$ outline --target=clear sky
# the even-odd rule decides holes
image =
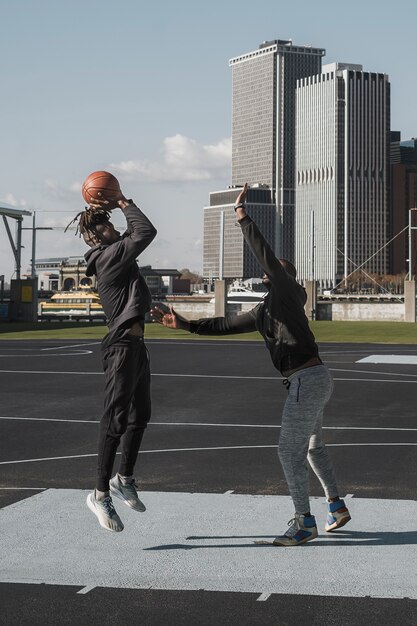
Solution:
[[[228,59],[256,49],[264,39],[292,39],[295,45],[309,44],[327,49],[323,63],[338,61],[363,64],[365,70],[388,73],[391,83],[391,129],[401,131],[403,140],[417,135],[417,79],[415,45],[416,0],[352,0],[348,2],[321,0],[256,0],[117,0],[0,0],[0,201],[36,212],[38,226],[54,226],[56,230],[38,232],[37,258],[85,254],[85,243],[62,229],[84,206],[80,191],[82,181],[92,170],[107,169],[119,176],[125,196],[132,197],[156,226],[159,235],[140,259],[141,265],[202,271],[203,207],[208,204],[208,192],[225,188],[230,182],[231,130],[231,74]],[[0,272],[8,281],[14,272],[14,260],[2,220],[0,224]],[[31,232],[24,231],[23,272],[29,267],[31,253]],[[118,227],[124,224],[122,212],[115,212],[114,221]],[[31,218],[26,217],[23,226],[31,227]]]

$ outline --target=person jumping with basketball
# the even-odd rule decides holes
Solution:
[[[331,396],[333,388],[332,376],[320,359],[318,348],[304,312],[306,297],[305,290],[296,282],[296,269],[288,260],[276,258],[257,226],[246,213],[244,204],[248,187],[246,183],[236,201],[235,208],[243,236],[264,272],[263,281],[269,291],[262,302],[249,312],[238,315],[189,321],[178,315],[171,306],[170,314],[156,307],[152,313],[157,322],[171,328],[179,328],[202,335],[222,335],[247,332],[258,330],[264,338],[274,365],[283,375],[288,395],[283,411],[278,453],[295,509],[294,518],[290,520],[288,529],[283,535],[276,537],[273,543],[280,546],[294,546],[303,544],[318,537],[316,521],[310,510],[307,460],[323,486],[328,502],[328,514],[324,530],[330,532],[345,525],[351,518],[343,500],[339,496],[333,466],[322,438],[323,409]]]
[[[78,220],[77,230],[91,249],[84,255],[87,262],[86,276],[96,275],[98,291],[109,329],[101,344],[102,359],[105,379],[104,413],[101,419],[98,444],[98,458],[96,488],[87,498],[87,504],[103,528],[116,532],[122,531],[124,526],[114,507],[110,493],[116,496],[135,511],[145,511],[146,507],[139,499],[133,474],[141,442],[151,414],[150,373],[149,355],[144,342],[144,317],[151,307],[151,295],[143,277],[139,271],[136,259],[149,245],[156,235],[156,230],[150,221],[132,201],[126,199],[122,192],[107,195],[104,191],[98,193],[94,203],[76,216],[72,223]],[[127,231],[121,236],[110,221],[110,211],[119,207],[124,213],[127,223]],[[111,479],[117,450],[121,442],[121,458],[118,473]]]

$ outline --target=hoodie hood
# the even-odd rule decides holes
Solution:
[[[86,276],[92,276],[96,274],[96,262],[98,258],[101,254],[103,250],[107,247],[100,244],[91,248],[90,248],[84,256],[86,260],[87,264],[86,273],[85,271]]]

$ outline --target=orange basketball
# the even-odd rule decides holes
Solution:
[[[82,194],[84,199],[87,204],[91,204],[98,200],[103,199],[110,200],[121,193],[120,185],[116,177],[110,173],[105,171],[95,171],[88,175],[82,185]]]

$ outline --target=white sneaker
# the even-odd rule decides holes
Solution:
[[[92,512],[96,515],[101,526],[106,529],[115,532],[120,532],[125,528],[113,505],[111,497],[108,496],[102,500],[97,500],[95,496],[95,491],[87,495],[87,505]]]
[[[140,512],[146,511],[146,507],[143,502],[139,499],[134,481],[128,484],[123,484],[120,480],[117,473],[110,481],[110,490],[112,494],[124,501],[125,504],[134,510]]]

